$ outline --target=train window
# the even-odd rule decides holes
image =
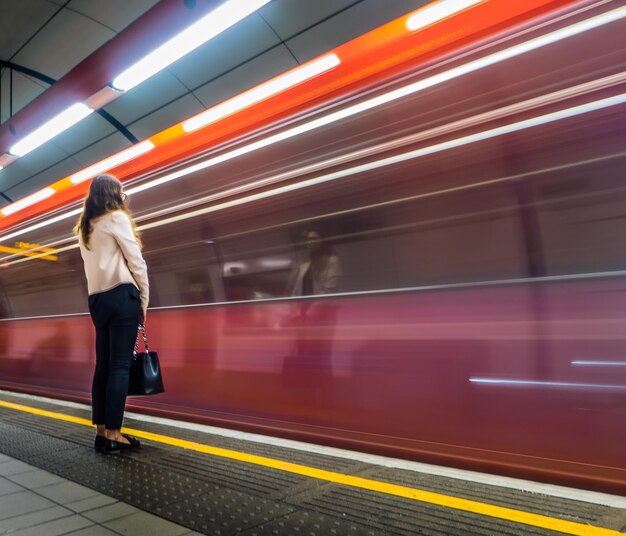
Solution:
[[[527,253],[524,249],[515,194],[509,183],[456,193],[446,193],[409,200],[392,196],[381,206],[375,206],[365,197],[362,205],[357,205],[352,197],[312,197],[290,204],[296,208],[292,216],[287,202],[280,213],[282,222],[274,225],[248,229],[221,241],[224,252],[224,283],[227,301],[235,301],[284,296],[384,290],[430,285],[517,278],[527,275]],[[346,212],[346,206],[351,214],[332,217],[336,213]],[[257,214],[267,214],[260,205]],[[295,218],[296,212],[308,218]],[[229,227],[225,220],[221,226]]]
[[[569,144],[565,145],[561,139],[562,162],[559,168],[552,165],[550,173],[527,178],[532,191],[535,212],[540,232],[543,260],[546,275],[577,274],[626,270],[626,189],[623,180],[626,158],[623,151],[625,137],[623,113],[606,115],[586,122],[583,128],[568,130]],[[546,158],[536,153],[534,158]]]
[[[219,273],[220,269],[213,242],[205,240],[194,241],[187,243],[169,244],[158,231],[146,232],[143,237],[144,243],[144,256],[149,268],[150,288],[150,307],[188,305],[223,301],[223,287]]]
[[[56,260],[29,259],[26,263],[22,263],[6,266],[3,270],[4,293],[8,302],[7,309],[9,317],[23,317],[78,313],[86,312],[86,299],[87,289],[82,270],[82,263],[79,252],[75,249],[58,254]]]
[[[593,170],[580,170],[578,177],[554,177],[536,186],[537,215],[542,233],[542,242],[547,275],[553,275],[615,271],[626,269],[626,187],[616,183],[622,178],[625,162],[614,161],[612,165],[605,165],[602,173],[598,174],[598,165]]]

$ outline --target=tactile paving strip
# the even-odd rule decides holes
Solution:
[[[612,508],[588,503],[555,497],[546,498],[545,496],[517,490],[508,490],[504,495],[500,488],[490,487],[475,483],[420,473],[412,473],[383,468],[367,471],[362,475],[382,481],[435,492],[503,506],[514,509],[525,510],[552,517],[557,517],[585,524],[601,525],[600,519],[611,513]]]
[[[252,493],[190,476],[187,470],[181,472],[164,467],[159,463],[160,457],[152,455],[151,462],[146,462],[141,451],[131,454],[104,456],[82,445],[9,424],[0,423],[0,452],[88,487],[127,503],[204,534],[223,536],[255,533],[256,527],[290,525],[288,515],[296,512],[297,507]],[[306,511],[306,518],[328,531],[319,534],[331,534],[329,524],[333,519],[313,511]],[[353,523],[344,523],[345,528],[350,527],[344,534],[367,534],[367,527]],[[291,531],[283,534],[298,534],[298,526]],[[171,454],[168,448],[163,450]]]
[[[93,433],[90,429],[65,422],[0,408],[0,452],[49,471],[199,532],[220,535],[367,535],[485,535],[489,534],[532,535],[557,534],[549,531],[364,490],[360,490],[288,473],[146,441],[139,452],[105,457],[93,451]],[[417,473],[368,465],[364,463],[215,435],[129,420],[125,424],[130,427],[319,468],[446,494],[601,526],[622,527],[626,521],[626,512],[614,509]],[[90,418],[86,410],[62,408],[64,413]],[[59,407],[41,402],[32,405],[60,413]]]

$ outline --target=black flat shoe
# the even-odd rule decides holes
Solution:
[[[98,452],[102,452],[104,449],[106,441],[106,439],[104,436],[96,435],[95,441],[94,444],[94,449]]]
[[[119,452],[133,450],[139,448],[141,445],[137,439],[127,435],[123,434],[123,435],[129,442],[128,444],[120,442],[113,440],[106,440],[103,450],[105,454],[117,453]]]

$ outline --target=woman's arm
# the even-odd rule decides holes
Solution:
[[[129,269],[140,290],[142,311],[147,309],[149,298],[149,283],[147,270],[147,266],[143,258],[140,247],[135,237],[130,220],[127,214],[121,211],[116,211],[111,215],[112,221],[111,231],[120,248],[125,258]]]

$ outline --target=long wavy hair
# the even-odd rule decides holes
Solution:
[[[85,247],[89,250],[89,241],[93,228],[93,224],[94,220],[107,214],[114,211],[123,211],[129,216],[134,234],[140,247],[142,246],[140,238],[133,219],[124,200],[122,192],[122,185],[118,179],[111,175],[104,174],[97,176],[92,180],[87,197],[85,199],[82,212],[74,230],[77,235],[79,235]]]

